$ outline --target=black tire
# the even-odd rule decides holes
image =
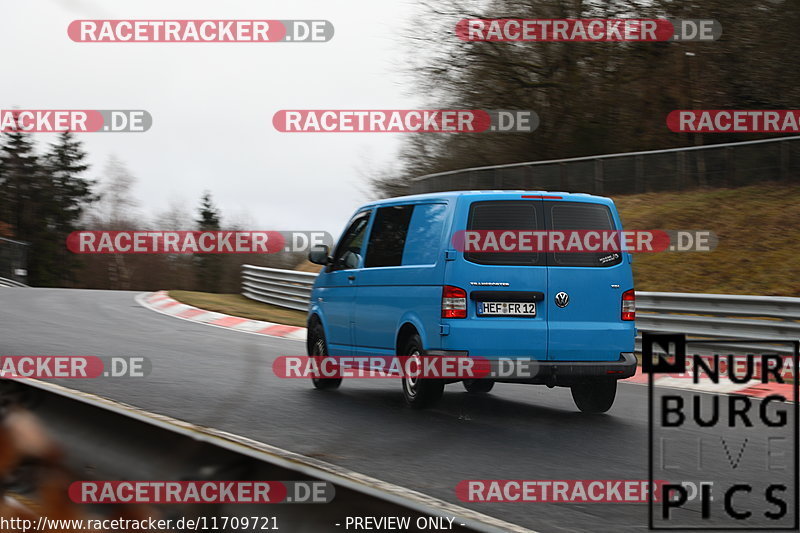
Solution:
[[[494,385],[494,381],[487,379],[467,379],[462,382],[465,389],[468,393],[475,394],[484,394],[489,392],[493,389]]]
[[[444,380],[437,379],[404,377],[401,379],[404,398],[407,404],[413,408],[420,409],[432,406],[441,399],[444,389]],[[418,334],[414,334],[407,342],[403,350],[400,355],[412,357],[424,357],[421,339]]]
[[[316,320],[309,330],[309,337],[307,345],[310,357],[321,358],[328,355],[324,331],[322,325]],[[342,378],[320,378],[312,377],[312,382],[315,388],[321,390],[336,389],[342,384]]]
[[[617,387],[617,380],[611,379],[599,379],[575,384],[571,388],[573,399],[579,410],[585,413],[596,414],[607,412],[612,406],[615,399]]]

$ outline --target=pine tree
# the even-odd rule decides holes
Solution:
[[[35,154],[33,144],[29,134],[22,132],[10,132],[3,134],[0,155],[0,220],[9,224],[14,230],[15,237],[25,241],[31,237],[31,230],[36,214],[33,209],[32,201],[39,186],[36,182],[41,179],[42,170],[38,156]]]
[[[221,256],[217,254],[199,254],[195,257],[196,273],[197,281],[199,285],[199,289],[208,292],[219,292],[221,284],[222,270],[223,265]],[[220,230],[221,218],[218,208],[214,204],[211,195],[209,191],[205,191],[201,199],[201,203],[199,209],[199,218],[196,222],[199,231],[216,231]]]
[[[0,221],[9,225],[14,239],[29,243],[27,260],[28,282],[35,285],[47,283],[49,279],[46,257],[51,247],[41,241],[48,229],[42,221],[42,204],[45,198],[47,186],[47,176],[40,159],[34,150],[34,144],[29,134],[22,132],[9,132],[2,135],[2,151],[0,151]]]
[[[3,134],[0,155],[0,222],[8,224],[15,239],[29,243],[28,256],[28,282],[33,285],[46,286],[58,286],[68,282],[76,262],[67,252],[65,243],[68,234],[73,231],[85,205],[93,199],[91,192],[92,183],[78,176],[88,168],[83,162],[85,156],[78,143],[69,133],[62,134],[58,141],[44,157],[37,156],[31,136],[25,132],[15,131]]]
[[[201,199],[201,203],[199,211],[200,217],[197,221],[198,228],[202,231],[214,231],[220,229],[220,215],[218,209],[214,206],[210,191],[205,191]]]
[[[94,182],[80,176],[90,168],[85,162],[86,154],[82,149],[80,141],[76,140],[71,132],[67,131],[61,134],[57,143],[53,144],[46,158],[52,184],[53,204],[60,207],[53,215],[59,229],[63,231],[73,231],[75,225],[82,215],[85,204],[96,199],[92,192]]]
[[[45,158],[49,181],[48,191],[43,208],[48,226],[52,228],[53,243],[52,254],[48,255],[50,270],[55,281],[61,284],[71,281],[79,261],[65,249],[64,244],[69,233],[75,230],[87,204],[97,200],[92,191],[94,182],[80,176],[90,168],[85,162],[86,154],[82,149],[80,141],[76,140],[71,132],[66,131],[60,135],[57,142],[52,144]]]

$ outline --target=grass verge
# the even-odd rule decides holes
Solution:
[[[274,306],[254,301],[237,294],[220,294],[178,290],[173,290],[168,293],[171,298],[192,306],[207,310],[245,318],[303,327],[306,327],[306,313]]]
[[[671,230],[681,229],[713,231],[719,240],[717,248],[710,252],[671,252],[634,254],[634,273],[637,291],[689,292],[786,296],[800,296],[800,278],[796,264],[800,240],[800,185],[772,183],[732,189],[713,189],[678,192],[664,192],[614,197],[626,228],[631,230],[658,229]]]

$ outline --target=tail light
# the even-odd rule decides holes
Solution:
[[[635,320],[635,294],[634,290],[627,290],[622,295],[621,319],[625,321],[630,321]]]
[[[447,285],[443,287],[442,295],[441,318],[466,318],[467,314],[467,304],[466,291],[460,288]]]

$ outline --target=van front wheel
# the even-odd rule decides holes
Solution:
[[[322,361],[328,356],[328,352],[323,327],[319,322],[315,322],[309,331],[309,355],[314,359],[317,364],[318,369]],[[315,388],[320,390],[335,389],[341,386],[342,378],[326,378],[312,377],[312,382]]]
[[[423,408],[431,406],[437,402],[442,397],[444,389],[444,381],[439,379],[404,376],[402,379],[402,386],[404,398],[407,404],[414,408]],[[421,339],[418,334],[414,334],[407,343],[401,355],[407,356],[411,360],[416,360],[419,369],[422,367],[423,352]]]
[[[580,411],[593,414],[603,413],[609,410],[613,404],[615,399],[617,387],[617,380],[613,379],[597,379],[576,384],[571,387],[573,400]]]

